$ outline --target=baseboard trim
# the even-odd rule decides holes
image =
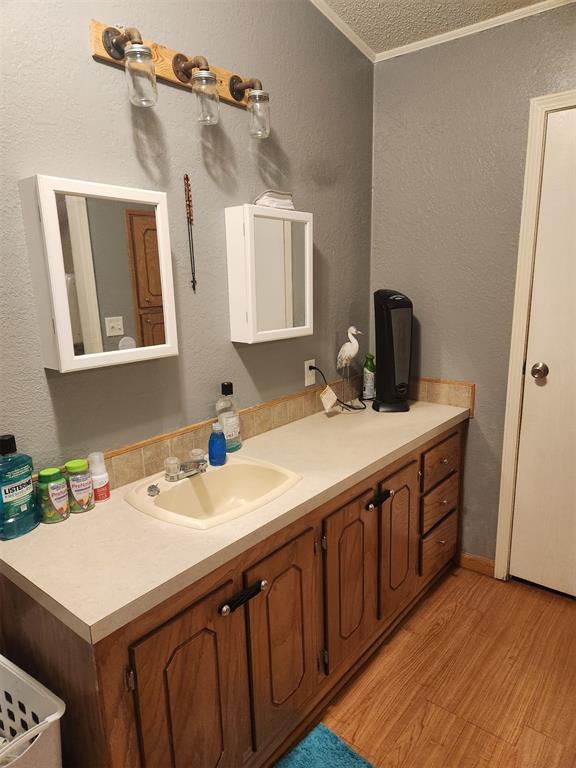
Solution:
[[[494,568],[495,564],[493,560],[485,557],[464,552],[460,552],[458,559],[458,565],[463,568],[480,573],[494,578]]]

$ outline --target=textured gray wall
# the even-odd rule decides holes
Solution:
[[[14,431],[22,448],[33,455],[37,466],[100,448],[108,449],[210,416],[221,380],[232,379],[243,406],[303,388],[303,361],[313,356],[331,377],[337,352],[349,324],[367,327],[369,285],[373,66],[306,0],[264,0],[84,2],[1,0],[0,9],[2,79],[0,97],[0,361],[0,432]],[[180,347],[180,357],[65,375],[44,371],[40,363],[39,339],[17,187],[18,179],[38,173],[165,190],[168,194]],[[315,336],[246,347],[230,344],[227,297],[224,206],[248,202],[268,186],[293,191],[297,208],[315,213]],[[94,62],[90,56],[88,26],[91,16],[105,22],[137,25],[144,35],[190,54],[205,54],[211,62],[244,75],[260,77],[271,94],[273,136],[262,143],[248,138],[246,112],[222,104],[219,127],[201,129],[195,122],[195,105],[190,94],[159,84],[159,106],[146,110],[129,107],[122,71]],[[192,294],[181,176],[187,171],[192,179],[196,222],[194,233],[199,285],[197,295]]]
[[[476,381],[478,386],[476,419],[470,425],[465,483],[463,546],[466,551],[491,557],[494,553],[504,412],[529,106],[529,98],[576,87],[576,6],[572,5],[376,65],[375,97],[372,289],[391,287],[405,292],[413,299],[419,326],[421,375]]]

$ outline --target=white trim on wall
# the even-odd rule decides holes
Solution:
[[[375,54],[373,59],[376,63],[420,50],[484,31],[492,28],[510,23],[562,6],[573,4],[576,0],[545,0],[537,3],[469,25],[448,32]]]
[[[68,220],[74,273],[82,338],[85,354],[98,353],[103,352],[103,346],[98,298],[86,197],[74,195],[64,195]]]
[[[549,113],[576,105],[576,90],[531,99],[523,199],[520,232],[507,392],[503,445],[495,566],[495,578],[508,579],[512,531],[518,454],[522,409],[522,399],[524,376],[523,370],[527,344],[537,230],[547,119]]]
[[[376,63],[438,45],[496,27],[510,23],[566,5],[574,4],[576,0],[545,0],[472,24],[434,36],[378,53],[372,48],[323,0],[310,0],[312,4],[332,22],[372,63]]]
[[[373,63],[376,61],[376,54],[374,50],[335,12],[333,8],[326,3],[325,0],[310,0],[311,3],[340,31]]]

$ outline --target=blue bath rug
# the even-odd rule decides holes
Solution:
[[[275,768],[373,768],[373,766],[356,753],[335,734],[323,724],[319,724],[289,753],[276,764]]]

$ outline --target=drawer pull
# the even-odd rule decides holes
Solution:
[[[440,503],[443,505],[447,505],[448,504],[448,500],[447,499],[443,499]]]
[[[448,464],[448,458],[444,457],[440,460],[440,462],[441,464],[446,465]]]
[[[253,585],[239,592],[235,595],[226,603],[219,606],[218,611],[219,614],[224,617],[228,616],[250,600],[268,588],[269,584],[267,580],[260,580]]]
[[[441,545],[445,545],[447,542],[447,540],[438,540],[438,543]]]

